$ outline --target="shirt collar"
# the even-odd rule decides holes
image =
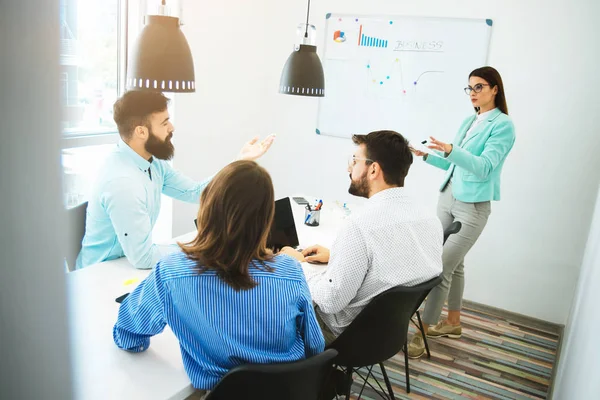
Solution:
[[[497,107],[486,112],[477,115],[476,118],[479,121],[483,121],[484,119],[493,120],[497,115],[500,111]]]
[[[119,152],[125,155],[134,162],[137,167],[142,171],[146,172],[150,166],[153,160],[153,158],[146,160],[138,154],[127,144],[120,138],[117,145]]]
[[[371,204],[390,199],[395,199],[406,198],[407,196],[406,192],[404,187],[395,187],[391,188],[385,189],[375,194],[368,199],[368,203]]]

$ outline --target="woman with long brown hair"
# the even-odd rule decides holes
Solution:
[[[324,340],[315,316],[308,287],[298,261],[286,255],[275,255],[265,247],[274,215],[274,192],[271,179],[266,170],[252,161],[235,161],[219,172],[202,193],[197,221],[198,233],[190,243],[180,244],[181,251],[165,257],[158,262],[153,271],[122,303],[113,334],[115,342],[122,349],[137,352],[146,350],[150,343],[150,337],[161,332],[167,323],[179,340],[185,369],[195,388],[209,391],[232,367],[247,363],[278,363],[299,360],[323,351]]]
[[[427,299],[423,315],[423,326],[428,337],[441,337],[460,338],[462,333],[460,317],[464,287],[464,258],[481,234],[491,212],[491,201],[500,201],[500,186],[502,167],[515,142],[514,124],[508,114],[508,110],[502,78],[495,68],[487,66],[473,70],[469,76],[469,82],[464,92],[469,96],[475,113],[464,120],[452,143],[445,143],[432,137],[428,147],[437,153],[429,155],[423,152],[411,149],[415,155],[422,156],[426,163],[447,171],[441,186],[437,212],[445,231],[455,220],[461,222],[462,226],[458,233],[450,236],[444,245],[442,282],[432,290]],[[412,339],[408,347],[409,358],[418,358],[426,352],[423,339],[418,333]],[[448,302],[448,319],[438,322],[446,298]]]

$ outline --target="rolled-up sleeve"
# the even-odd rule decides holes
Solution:
[[[198,203],[201,194],[213,177],[212,176],[200,182],[194,180],[175,170],[168,164],[164,162],[164,182],[162,190],[162,193],[170,197],[183,201],[191,203]]]

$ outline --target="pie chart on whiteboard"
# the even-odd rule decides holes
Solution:
[[[338,43],[341,43],[346,41],[346,36],[344,32],[340,30],[336,30],[338,31],[335,31],[333,36],[333,40]]]

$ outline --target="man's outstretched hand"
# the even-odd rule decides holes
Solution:
[[[239,153],[238,160],[250,160],[254,161],[264,155],[269,149],[273,143],[275,139],[275,135],[273,134],[268,136],[263,140],[259,142],[259,139],[258,135],[244,145]]]

